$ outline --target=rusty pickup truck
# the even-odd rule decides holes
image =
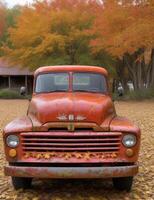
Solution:
[[[134,176],[138,171],[138,159],[141,133],[139,128],[126,118],[117,116],[111,96],[109,92],[108,79],[108,73],[104,68],[92,66],[48,66],[37,69],[34,75],[34,86],[32,98],[30,102],[26,116],[16,119],[7,125],[3,132],[4,143],[6,159],[8,161],[8,165],[4,167],[5,175],[11,176],[13,185],[15,189],[31,187],[32,178],[73,179],[79,178],[83,179],[106,178],[112,178],[114,187],[120,190],[125,190],[130,191],[132,186]],[[22,87],[22,95],[24,91]]]

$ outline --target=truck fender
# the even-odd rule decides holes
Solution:
[[[124,117],[117,116],[113,118],[110,124],[110,131],[116,132],[116,131],[120,132],[124,132],[133,133],[140,134],[140,129],[132,122],[126,118]]]
[[[27,132],[31,132],[33,128],[32,122],[28,116],[22,116],[24,117],[17,118],[9,123],[4,129],[3,133],[5,134],[10,133],[14,133]]]

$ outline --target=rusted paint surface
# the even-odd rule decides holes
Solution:
[[[31,130],[35,132],[36,131],[42,131],[47,132],[48,131],[48,127],[47,127],[43,125],[42,124],[37,118],[35,114],[33,113],[31,113],[27,116],[31,119],[33,126],[33,130]]]
[[[36,76],[41,73],[57,72],[59,71],[66,72],[76,72],[74,71],[87,72],[100,73],[106,76],[108,76],[108,72],[106,71],[107,70],[101,67],[91,66],[74,66],[70,65],[69,67],[69,65],[65,66],[64,65],[62,66],[54,66],[50,67],[52,66],[40,67],[40,68],[36,70],[35,75]]]
[[[74,71],[83,72],[90,72],[103,74],[107,80],[108,72],[104,69],[99,67],[81,66],[51,66],[49,67],[39,68],[35,73],[34,85],[37,76],[41,73],[58,72],[69,72],[69,91],[65,92],[56,92],[44,94],[37,94],[34,92],[28,109],[27,116],[15,120],[8,124],[4,130],[4,138],[6,159],[10,163],[22,163],[37,164],[42,163],[40,164],[59,163],[68,164],[75,163],[79,165],[81,163],[93,164],[93,166],[97,163],[102,164],[104,167],[79,167],[69,168],[60,167],[56,168],[50,167],[16,167],[10,166],[5,168],[5,175],[26,177],[59,178],[100,178],[126,176],[132,176],[136,174],[138,170],[138,166],[110,167],[115,163],[120,165],[125,164],[136,163],[138,159],[140,143],[140,129],[131,122],[125,118],[119,117],[116,114],[115,108],[108,90],[105,94],[97,93],[72,92],[72,75]],[[16,148],[17,154],[15,158],[11,158],[9,155],[10,148],[6,145],[6,136],[13,133],[19,137],[20,143],[18,147]],[[126,153],[127,149],[122,143],[123,136],[128,133],[132,133],[136,135],[137,139],[137,144],[130,149],[133,153],[130,158]],[[119,139],[117,143],[113,142],[115,138]],[[109,167],[105,167],[105,165],[112,165]],[[77,137],[80,141],[75,141]],[[76,149],[74,144],[78,145]]]
[[[96,132],[107,131],[109,131],[109,121],[107,126],[99,126],[95,123],[83,122],[73,122],[73,123],[75,130],[78,129],[83,130],[81,129],[87,128],[85,129],[90,129]],[[49,129],[54,130],[56,128],[66,128],[66,130],[67,130],[70,123],[71,122],[60,122],[62,123],[56,122],[48,122],[50,123],[45,123],[42,127],[46,128],[47,130]]]
[[[18,134],[20,139],[20,143],[17,149],[17,156],[13,159],[9,157],[9,152],[10,148],[6,146],[5,150],[6,152],[6,157],[9,162],[15,162],[44,163],[48,162],[49,163],[104,163],[125,162],[137,162],[138,158],[139,148],[140,144],[140,140],[138,140],[136,145],[132,148],[133,154],[130,158],[126,154],[127,148],[123,146],[122,142],[122,138],[124,134],[120,132],[100,132],[88,131],[72,132],[62,131],[60,132],[53,131],[49,132],[31,132]],[[66,147],[71,149],[70,153],[65,151]],[[94,147],[96,149],[95,153],[89,150]],[[85,148],[85,152],[79,152],[83,147]],[[60,152],[56,149],[59,148],[63,150],[63,152]],[[56,147],[55,151],[51,149]]]
[[[126,118],[124,117],[120,117],[118,116],[114,118],[113,119],[111,122],[110,127],[110,131],[117,131],[131,133],[131,132],[133,133],[140,134],[140,129],[132,122]]]
[[[4,132],[5,133],[17,133],[24,132],[28,132],[32,131],[32,123],[29,117],[27,116],[22,116],[24,117],[17,118],[11,122],[5,127]]]
[[[33,122],[34,128],[35,131],[35,126],[42,122],[42,125],[46,123],[53,122],[63,122],[59,116],[65,116],[66,122],[69,121],[68,118],[69,115],[74,115],[74,122],[80,122],[77,120],[82,118],[81,122],[86,123],[84,122],[96,123],[97,125],[101,125],[103,121],[107,120],[103,127],[104,127],[106,131],[108,127],[111,120],[115,114],[115,109],[111,99],[108,90],[105,94],[97,93],[72,92],[72,72],[89,72],[98,73],[103,75],[107,78],[108,73],[104,68],[89,66],[52,66],[40,68],[35,72],[35,81],[38,74],[42,73],[59,72],[68,72],[70,77],[70,87],[69,85],[70,90],[67,92],[58,92],[42,94],[36,94],[34,89],[33,97],[29,107],[28,115]]]
[[[106,178],[117,177],[134,176],[138,171],[138,167],[137,165],[134,165],[130,166],[126,166],[106,167],[19,167],[9,166],[5,167],[5,175],[9,176],[22,177],[30,177],[49,178],[57,178],[55,179],[62,178]]]
[[[50,93],[44,94],[34,95],[30,104],[28,115],[31,117],[33,114],[37,120],[43,124],[44,124],[48,122],[55,122],[59,121],[63,122],[63,120],[59,120],[58,117],[61,116],[65,116],[68,118],[69,114],[73,114],[75,119],[74,122],[78,122],[77,118],[78,116],[82,116],[84,117],[82,121],[82,122],[86,122],[95,123],[99,125],[101,125],[104,120],[108,117],[110,116],[112,117],[114,111],[112,102],[110,97],[102,94],[89,93],[71,92],[62,92],[58,93],[54,92],[56,93]],[[109,124],[110,120],[107,125],[108,126],[110,125]],[[68,121],[70,120],[66,120],[66,122]]]

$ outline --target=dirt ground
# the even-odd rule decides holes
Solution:
[[[154,200],[154,101],[144,101],[142,102],[115,102],[117,113],[120,115],[129,117],[131,119],[141,127],[142,131],[142,143],[139,162],[140,164],[140,170],[139,174],[135,177],[132,192],[129,193],[125,192],[119,192],[115,190],[112,186],[111,180],[92,180],[88,181],[80,180],[68,180],[62,181],[54,180],[33,180],[33,188],[30,190],[24,190],[14,191],[11,183],[10,178],[4,176],[3,171],[3,167],[5,164],[5,160],[3,150],[2,133],[0,136],[0,194],[0,200],[42,200],[133,200],[137,199],[142,200]],[[0,100],[0,131],[2,131],[3,127],[10,121],[14,118],[25,114],[28,105],[28,101],[22,100]]]

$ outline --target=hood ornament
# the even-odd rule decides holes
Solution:
[[[57,117],[58,120],[63,121],[67,121],[67,116],[64,114],[60,115]]]
[[[57,119],[61,121],[83,121],[87,118],[86,117],[81,115],[77,115],[76,118],[73,114],[69,114],[68,117],[66,114],[62,114],[58,116]]]
[[[74,121],[75,118],[73,114],[70,114],[68,117],[69,121]]]
[[[87,118],[81,115],[78,115],[76,118],[77,121],[82,121],[86,119]]]

